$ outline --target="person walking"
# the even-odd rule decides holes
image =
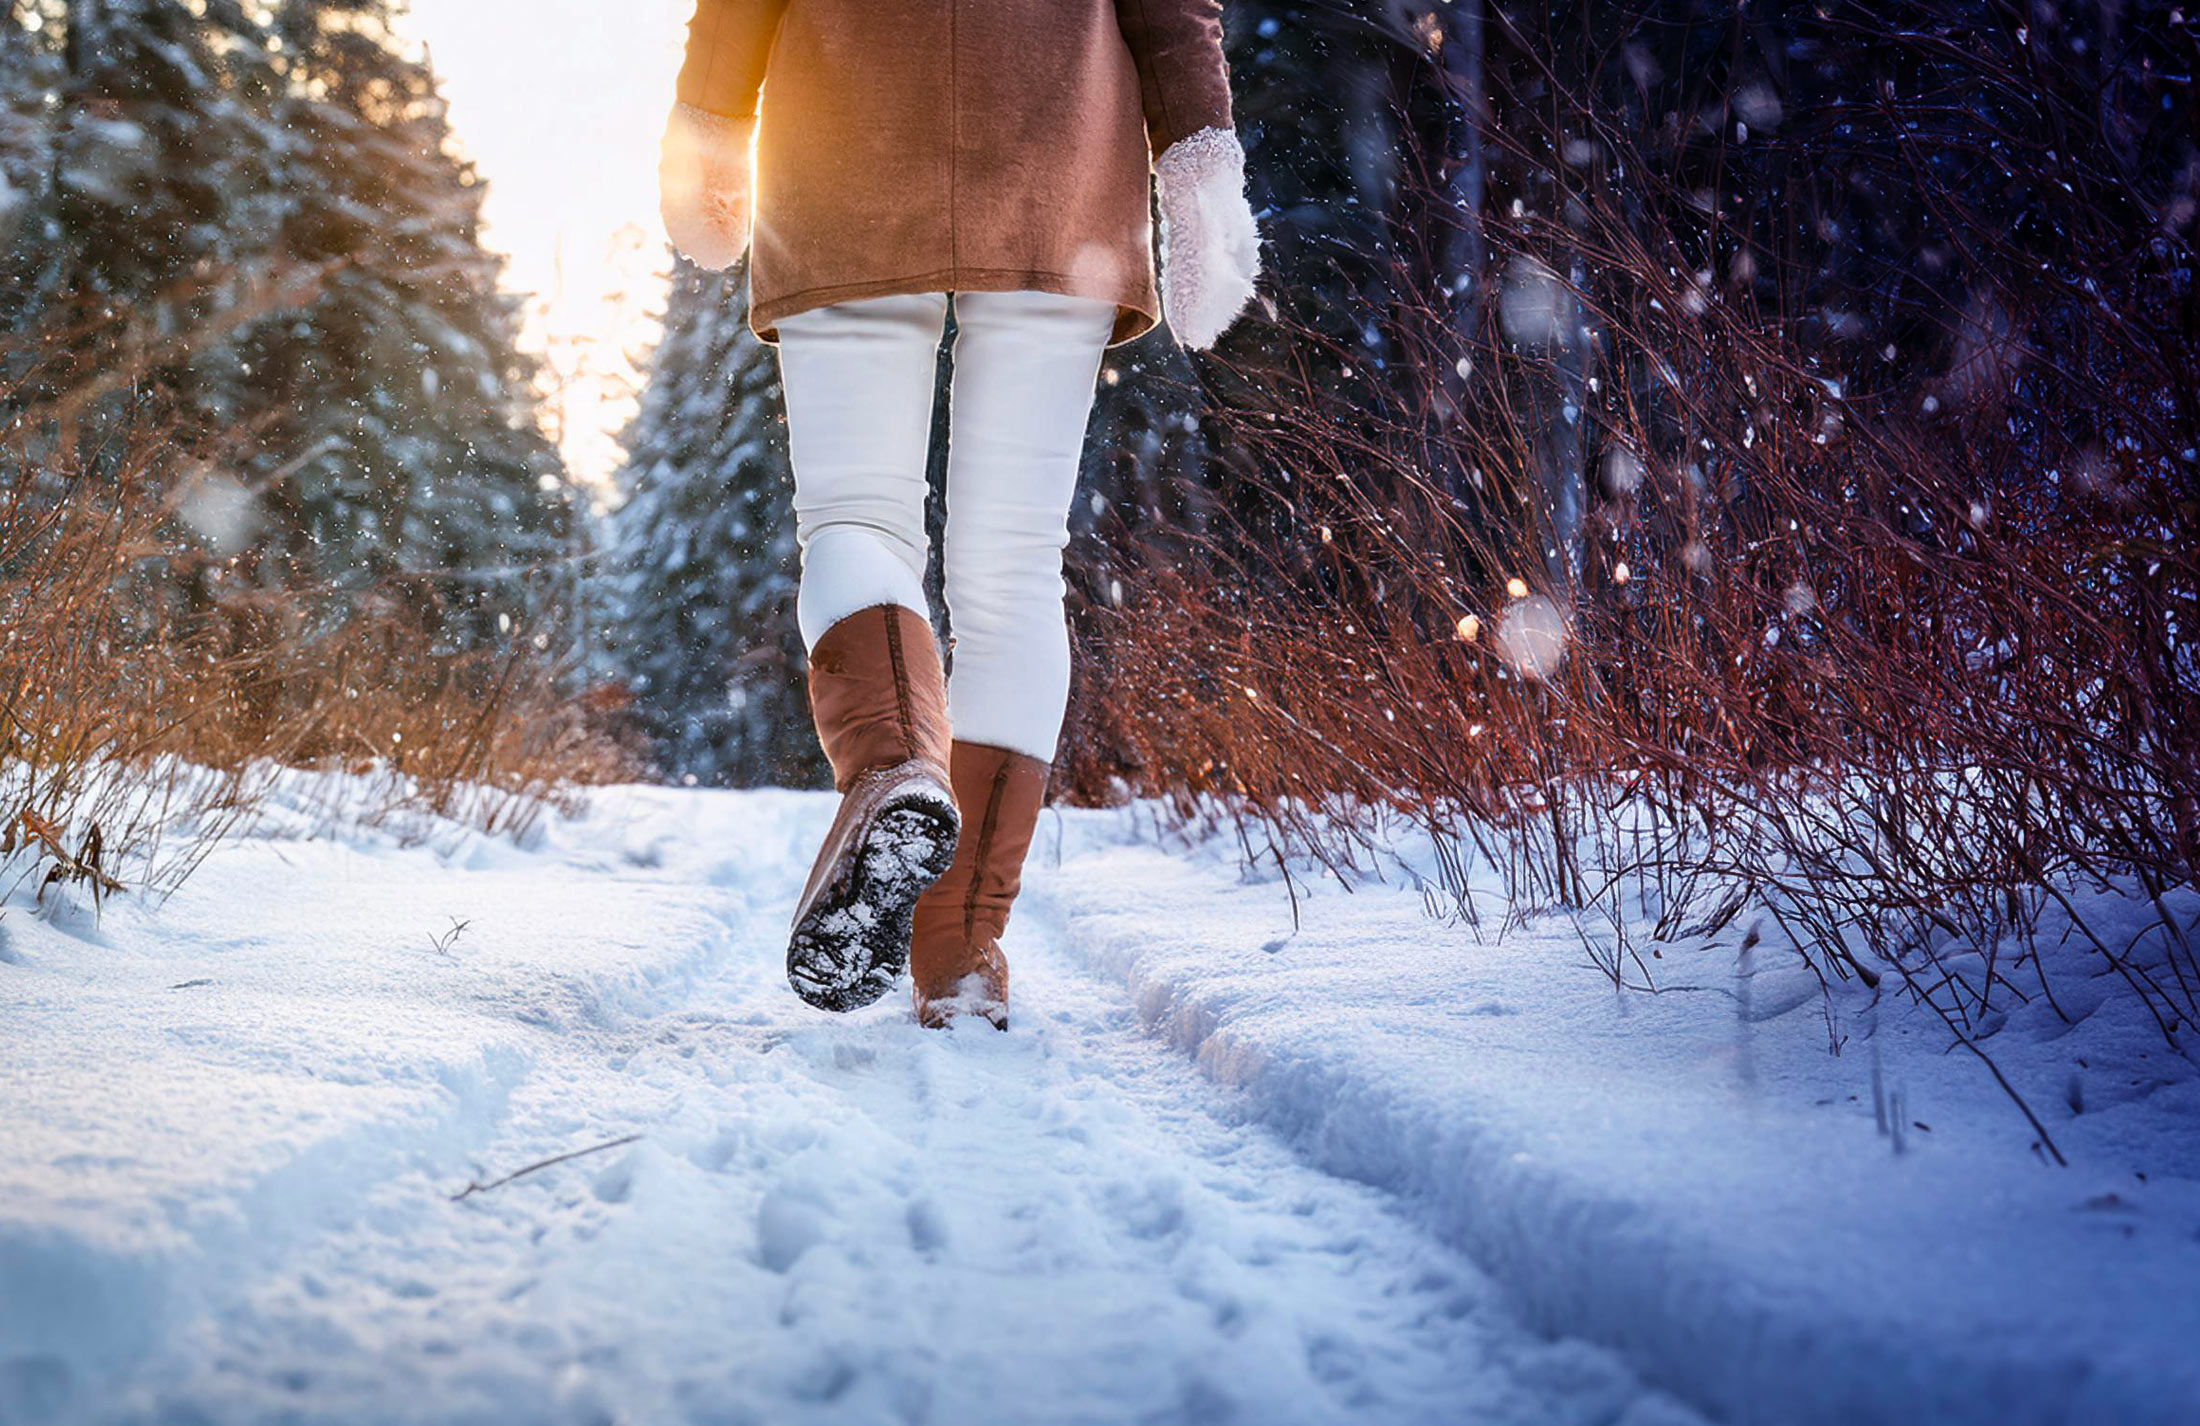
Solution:
[[[750,325],[778,350],[788,420],[801,574],[797,604],[815,726],[842,800],[799,901],[788,947],[788,979],[805,1001],[832,1011],[872,1004],[910,967],[917,1021],[938,1028],[967,1012],[1008,1027],[1008,969],[1000,947],[1054,758],[1071,676],[1060,557],[1102,350],[1167,322],[1181,344],[1209,347],[1247,306],[1259,271],[1258,234],[1247,196],[1214,0],[698,0],[659,161],[663,219],[674,246],[704,268],[725,269],[749,249]],[[924,591],[926,470],[937,357],[951,303],[956,320],[943,556],[952,671],[943,670]],[[1156,187],[1161,218],[1158,274],[1151,227]]]

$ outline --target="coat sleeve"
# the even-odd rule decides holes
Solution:
[[[788,0],[698,0],[690,22],[684,60],[678,79],[678,101],[721,117],[744,119],[754,117],[772,44]]]
[[[1210,128],[1231,129],[1232,121],[1228,70],[1222,47],[1221,0],[1115,0],[1119,24],[1138,71],[1151,151],[1158,156],[1183,137]]]

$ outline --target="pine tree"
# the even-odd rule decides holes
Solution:
[[[0,23],[0,98],[7,106],[0,132],[0,169],[9,183],[5,284],[0,289],[0,318],[14,336],[51,324],[87,330],[86,318],[113,317],[144,309],[150,325],[172,330],[191,321],[188,290],[212,273],[238,270],[262,247],[281,216],[270,163],[279,139],[268,112],[276,77],[257,24],[227,5],[199,14],[165,0],[72,0],[43,7]]]
[[[627,500],[614,515],[607,585],[610,659],[635,691],[638,711],[668,777],[718,785],[821,785],[829,779],[808,718],[802,649],[794,608],[798,567],[784,426],[775,359],[747,329],[744,276],[705,273],[682,261],[677,269],[638,415],[625,434]]]
[[[0,328],[18,337],[79,332],[80,369],[111,369],[144,334],[209,333],[156,360],[100,404],[83,435],[94,446],[138,405],[155,401],[185,446],[219,476],[209,522],[183,499],[177,568],[190,571],[182,597],[211,600],[201,583],[219,564],[225,582],[335,593],[339,609],[363,599],[394,599],[428,611],[452,642],[491,640],[512,621],[554,613],[570,594],[574,523],[559,458],[536,421],[535,367],[518,349],[517,300],[498,291],[499,262],[479,245],[480,182],[454,154],[433,74],[401,46],[390,25],[393,0],[299,0],[249,9],[226,0],[48,0],[34,29],[23,12],[1,21],[0,231],[7,273]],[[42,395],[34,385],[0,391],[16,408]]]
[[[272,445],[291,474],[269,485],[269,512],[286,553],[322,580],[395,579],[400,588],[441,599],[456,636],[489,638],[500,614],[542,614],[544,595],[562,597],[571,581],[562,560],[572,549],[573,526],[557,454],[533,419],[535,365],[517,350],[518,300],[496,290],[500,264],[478,242],[483,185],[451,151],[443,103],[426,66],[399,52],[382,0],[292,0],[277,16],[291,79],[276,116],[288,140],[278,185],[292,200],[282,237],[302,260],[336,264],[323,297],[299,320],[265,323],[243,352],[265,391],[297,393]]]

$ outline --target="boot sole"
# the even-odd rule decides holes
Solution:
[[[808,1004],[831,1012],[846,1012],[874,1003],[893,987],[907,966],[915,908],[920,897],[951,865],[959,834],[954,805],[923,791],[909,791],[886,799],[856,836],[854,852],[845,858],[843,874],[819,893],[791,928],[786,971],[792,988]]]

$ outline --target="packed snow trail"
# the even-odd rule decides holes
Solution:
[[[1601,1350],[1524,1331],[1477,1270],[1384,1193],[1313,1169],[1140,1023],[1121,988],[1064,960],[1042,896],[1011,927],[1015,1028],[919,1032],[901,998],[846,1018],[808,1010],[782,982],[784,921],[831,806],[818,795],[617,791],[525,852],[471,838],[437,853],[313,840],[258,840],[223,849],[169,905],[36,920],[16,905],[0,927],[9,1047],[0,1071],[0,1422],[942,1422],[1398,1422],[1672,1426],[1697,1420]],[[468,1186],[630,1134],[638,1141],[550,1166],[454,1201]]]

